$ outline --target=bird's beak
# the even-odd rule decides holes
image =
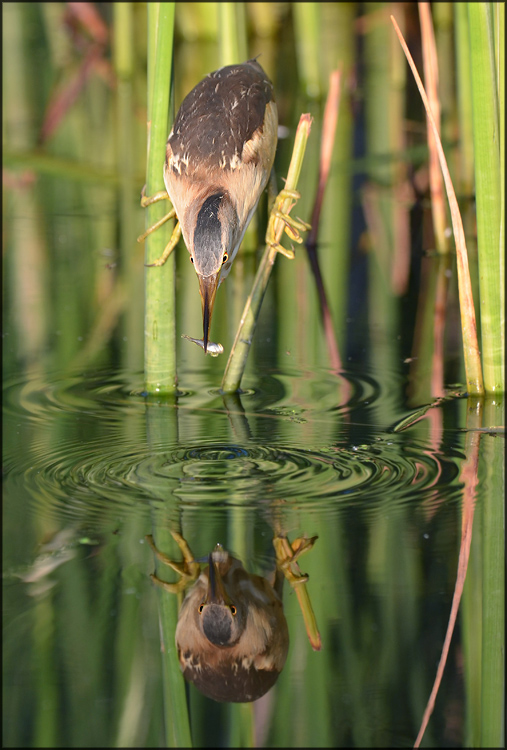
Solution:
[[[216,293],[219,283],[220,275],[220,271],[216,272],[218,273],[207,276],[198,275],[199,287],[202,303],[203,325],[203,333],[204,351],[206,354],[209,337],[209,331],[214,304]]]
[[[208,558],[209,564],[207,599],[207,603],[224,604],[228,602],[229,598],[226,593],[223,581],[217,565],[212,558],[211,552]]]

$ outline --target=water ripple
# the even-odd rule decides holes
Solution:
[[[5,481],[25,490],[35,513],[77,518],[115,518],[124,510],[149,508],[151,502],[170,502],[181,508],[242,506],[255,509],[279,502],[290,503],[290,507],[336,509],[366,502],[371,509],[385,502],[417,502],[433,497],[436,491],[455,491],[459,464],[453,455],[435,450],[430,442],[417,442],[408,431],[394,434],[374,424],[375,410],[369,408],[379,399],[379,388],[371,377],[348,376],[347,384],[326,372],[318,379],[300,380],[296,390],[290,377],[280,375],[269,399],[260,388],[227,410],[221,396],[213,389],[179,395],[177,414],[169,404],[147,402],[142,395],[142,379],[125,373],[99,373],[95,375],[44,382],[33,375],[29,380],[13,380],[4,387],[4,409],[11,426],[3,464]]]
[[[435,489],[455,479],[457,475],[455,463],[418,446],[402,445],[385,438],[370,446],[334,447],[319,451],[304,450],[299,447],[213,443],[207,445],[167,446],[134,445],[125,440],[107,441],[99,440],[87,443],[85,451],[81,442],[66,442],[49,452],[41,446],[40,456],[36,456],[38,447],[33,445],[28,465],[11,467],[29,492],[34,509],[39,513],[69,517],[115,516],[122,510],[172,498],[183,508],[201,505],[224,507],[239,505],[253,508],[279,501],[290,503],[291,508],[299,507],[348,506],[359,503],[382,503],[388,490],[390,500],[410,501],[427,499]]]

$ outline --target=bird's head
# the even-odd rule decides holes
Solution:
[[[234,645],[240,638],[245,626],[245,618],[241,602],[230,596],[220,572],[220,563],[215,560],[210,553],[209,558],[207,593],[205,597],[198,606],[200,628],[208,641],[216,646],[227,647]]]
[[[228,274],[237,249],[240,230],[237,212],[227,192],[223,190],[218,190],[195,202],[194,209],[194,229],[188,244],[191,260],[194,265],[198,279],[202,305],[204,351],[207,352],[210,324],[217,290],[220,283]]]

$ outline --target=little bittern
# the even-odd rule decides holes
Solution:
[[[209,556],[209,563],[185,599],[180,612],[176,633],[176,641],[183,673],[186,679],[194,683],[201,692],[217,701],[246,702],[255,700],[265,694],[276,681],[286,661],[289,639],[281,598],[265,578],[247,573],[238,560],[218,546]]]
[[[256,700],[267,692],[276,681],[286,661],[289,642],[289,635],[281,598],[283,573],[276,571],[274,586],[265,578],[248,573],[239,561],[218,545],[208,558],[208,563],[186,595],[179,613],[175,637],[181,668],[186,679],[192,682],[205,695],[219,702],[247,702]],[[180,591],[197,572],[191,568],[196,564],[186,543],[180,535],[172,532],[185,557],[185,564],[174,563],[156,549],[151,538],[146,537],[156,556],[183,575],[179,584],[168,584],[152,575],[154,581],[172,593]]]
[[[208,75],[184,98],[167,141],[164,182],[181,227],[182,234],[197,274],[202,302],[204,351],[207,351],[209,330],[217,288],[227,276],[246,230],[269,178],[274,160],[277,143],[278,118],[272,84],[256,60],[250,60],[242,64],[226,66]]]

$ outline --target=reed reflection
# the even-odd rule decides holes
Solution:
[[[152,573],[152,581],[172,594],[179,594],[190,586],[179,611],[175,637],[180,666],[185,678],[207,697],[220,702],[251,702],[263,696],[275,683],[285,664],[289,645],[289,634],[282,601],[283,580],[287,577],[292,587],[304,587],[308,577],[300,572],[297,562],[298,557],[312,547],[317,537],[296,539],[291,546],[285,536],[275,536],[276,566],[271,576],[263,577],[249,573],[239,561],[218,544],[208,556],[207,564],[201,572],[201,564],[195,560],[185,539],[178,532],[170,531],[184,556],[181,563],[171,560],[157,549],[151,536],[145,537],[157,558],[177,572],[181,578],[175,583],[167,583]]]

